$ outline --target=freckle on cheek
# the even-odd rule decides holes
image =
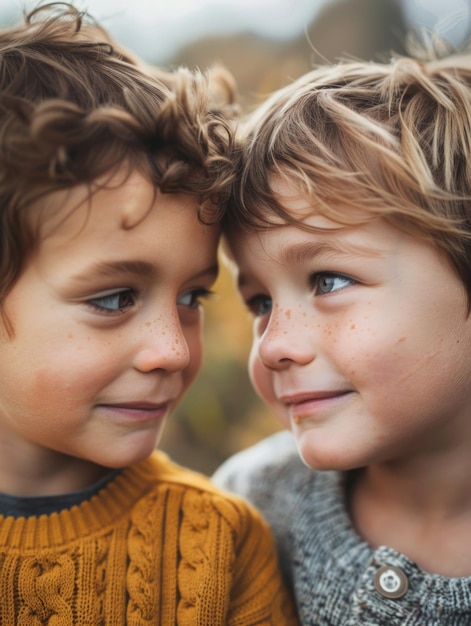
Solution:
[[[289,310],[288,309],[285,313],[285,314],[288,320],[289,319],[291,318],[291,311]]]

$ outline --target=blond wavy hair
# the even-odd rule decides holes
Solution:
[[[306,227],[296,221],[272,189],[273,177],[280,177],[293,183],[309,198],[316,211],[346,226],[381,217],[388,219],[397,226],[432,241],[448,254],[471,295],[471,54],[444,50],[443,43],[429,39],[410,56],[393,57],[388,63],[346,61],[315,69],[272,95],[242,125],[239,139],[238,178],[233,190],[224,225],[227,234],[240,229],[252,232],[283,223]]]
[[[229,187],[234,177],[232,146],[235,92],[232,77],[223,71],[189,72],[183,68],[171,73],[148,67],[114,43],[111,37],[88,15],[65,3],[51,3],[26,14],[23,24],[0,30],[0,304],[19,275],[25,260],[38,243],[38,232],[32,226],[31,213],[38,204],[37,200],[52,192],[85,183],[94,194],[97,179],[124,165],[131,171],[137,169],[146,176],[163,192],[180,192],[195,195],[205,209],[203,220],[218,220],[227,200]]]

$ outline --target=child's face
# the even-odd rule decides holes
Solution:
[[[218,227],[204,226],[198,222],[195,200],[183,195],[160,195],[153,201],[153,188],[141,175],[134,173],[128,181],[116,188],[97,192],[89,205],[83,201],[86,191],[80,188],[48,198],[39,250],[32,257],[6,299],[5,311],[13,326],[14,334],[10,338],[4,328],[1,332],[0,391],[0,445],[18,449],[27,458],[49,459],[57,452],[109,467],[126,466],[149,455],[160,437],[165,418],[187,389],[199,369],[202,354],[200,300],[212,286],[217,274]]]
[[[471,316],[467,317],[467,300],[463,285],[447,259],[433,246],[400,231],[382,219],[340,231],[326,230],[339,225],[315,214],[307,201],[293,197],[295,189],[280,183],[278,191],[287,196],[285,204],[297,218],[307,214],[306,223],[326,229],[316,234],[290,226],[268,229],[258,234],[241,234],[231,241],[242,296],[254,315],[254,332],[250,363],[251,378],[259,393],[295,435],[301,455],[308,465],[323,469],[347,469],[461,445],[465,433],[471,434]]]

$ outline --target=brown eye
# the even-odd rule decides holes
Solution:
[[[136,295],[134,291],[130,289],[126,289],[110,294],[109,294],[89,300],[88,304],[102,312],[107,313],[123,312],[134,306],[136,299]]]

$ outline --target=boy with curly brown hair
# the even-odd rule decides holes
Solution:
[[[57,3],[31,11],[24,24],[0,31],[0,296],[2,319],[0,334],[0,624],[218,625],[296,624],[289,598],[281,583],[274,546],[267,525],[240,499],[223,494],[205,478],[173,464],[164,454],[155,451],[165,420],[194,379],[201,362],[201,305],[217,276],[218,221],[233,177],[231,87],[223,78],[180,70],[173,74],[145,69],[128,57],[92,19],[68,5]],[[228,101],[213,102],[213,91]]]

